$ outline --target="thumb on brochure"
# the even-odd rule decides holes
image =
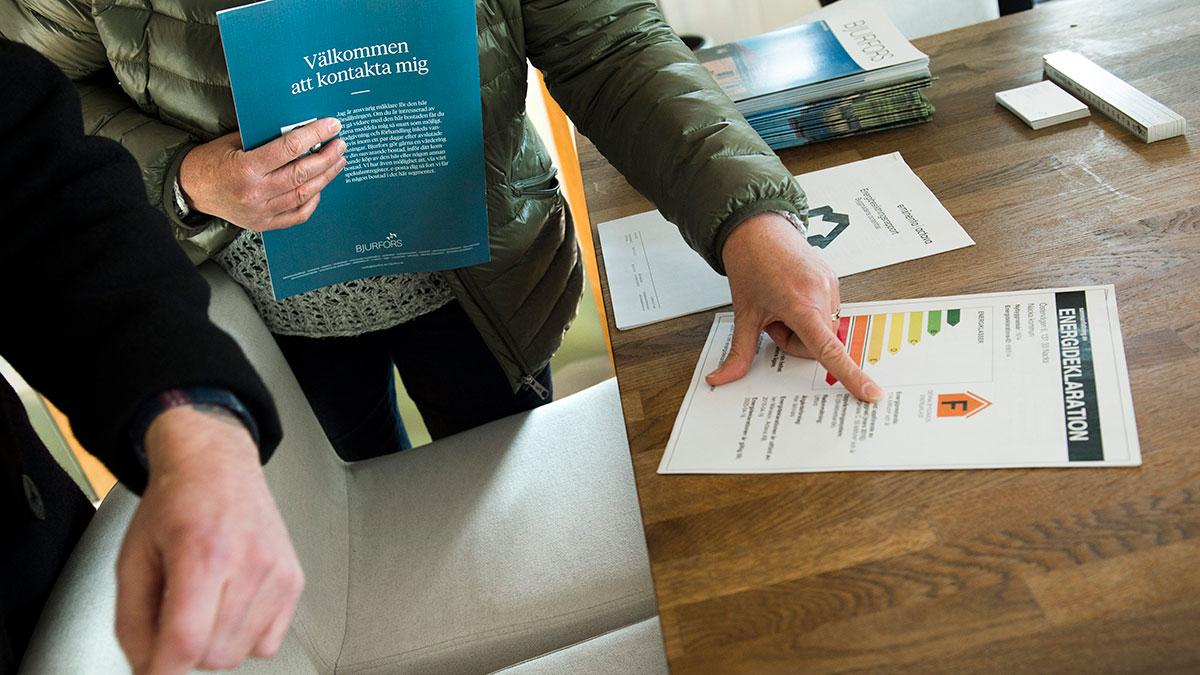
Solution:
[[[721,365],[706,377],[707,383],[712,386],[720,386],[740,379],[748,373],[757,352],[757,348],[761,333],[761,322],[735,316],[734,329],[730,349]]]

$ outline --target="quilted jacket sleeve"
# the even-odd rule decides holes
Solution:
[[[173,187],[183,155],[201,141],[187,131],[165,123],[144,113],[122,90],[112,72],[88,4],[79,0],[0,0],[0,36],[30,46],[47,57],[75,81],[81,97],[85,133],[113,139],[122,144],[137,160],[150,202],[170,218],[176,239],[194,263],[204,260],[221,248],[236,234],[216,218],[190,224],[179,219],[173,206]]]
[[[637,190],[653,201],[666,218],[679,226],[685,239],[717,272],[724,272],[720,252],[732,228],[752,215],[767,211],[791,212],[802,218],[807,209],[804,195],[781,162],[738,112],[735,106],[665,22],[655,3],[648,0],[523,0],[526,50],[531,62],[544,73],[549,90],[581,130]]]
[[[217,218],[202,218],[195,222],[181,220],[174,205],[174,186],[183,157],[202,141],[187,131],[165,123],[145,114],[122,90],[114,81],[105,81],[111,74],[95,77],[76,84],[80,94],[86,133],[115,140],[125,147],[137,160],[149,201],[169,218],[175,238],[193,263],[199,264],[219,251],[237,235],[238,231]]]

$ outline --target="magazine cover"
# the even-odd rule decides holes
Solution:
[[[880,12],[863,10],[843,13],[829,18],[748,38],[737,42],[698,51],[697,58],[708,68],[722,88],[737,102],[857,76],[895,66],[914,65],[924,67],[929,59],[906,40],[886,16]]]
[[[489,260],[475,3],[446,3],[433,0],[266,0],[217,13],[244,147],[250,151],[296,127],[323,117],[336,117],[343,125],[339,136],[347,143],[345,169],[321,192],[321,201],[310,220],[291,228],[263,233],[275,298],[280,299],[320,287],[377,275],[458,268]]]

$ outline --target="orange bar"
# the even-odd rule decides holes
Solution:
[[[850,358],[860,367],[862,368],[866,342],[868,324],[870,319],[870,315],[861,315],[855,317],[851,335]]]

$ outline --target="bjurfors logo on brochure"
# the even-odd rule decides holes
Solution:
[[[388,233],[387,237],[383,240],[355,245],[355,252],[359,254],[388,249],[403,248],[404,242],[394,233]]]
[[[844,29],[848,31],[848,35],[853,41],[853,46],[873,62],[879,62],[895,56],[887,46],[867,24],[866,20],[857,20],[844,24]]]

